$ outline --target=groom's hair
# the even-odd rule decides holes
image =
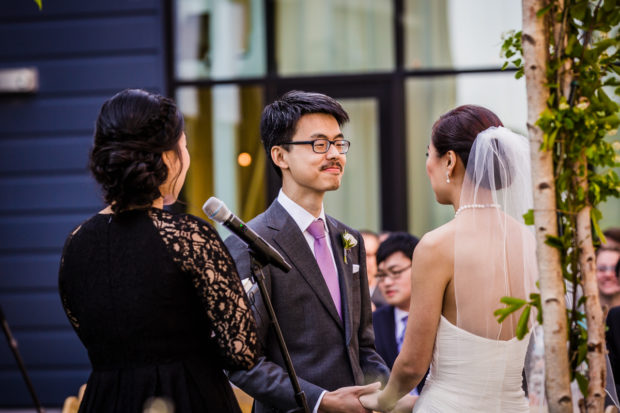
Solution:
[[[281,178],[282,174],[280,169],[271,159],[271,147],[281,145],[290,142],[297,128],[297,123],[302,116],[308,114],[320,113],[333,116],[340,126],[349,121],[349,117],[347,113],[335,99],[323,94],[293,90],[286,93],[279,99],[266,106],[263,110],[260,125],[261,140],[267,153],[267,157],[270,161],[278,174]]]
[[[407,258],[412,259],[414,250],[419,240],[414,236],[406,232],[394,232],[389,235],[387,239],[380,244],[376,254],[376,261],[378,265],[396,252],[402,252]]]

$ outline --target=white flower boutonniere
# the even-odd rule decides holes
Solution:
[[[354,236],[349,233],[345,230],[345,232],[341,235],[344,249],[344,262],[346,265],[347,261],[347,256],[351,248],[355,247],[358,243]]]

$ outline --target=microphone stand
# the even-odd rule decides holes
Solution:
[[[308,406],[305,394],[301,388],[282,334],[282,332],[273,308],[271,300],[265,285],[265,278],[263,268],[266,264],[261,261],[251,249],[250,251],[251,277],[257,283],[266,309],[278,341],[279,347],[285,363],[289,378],[292,384],[295,394],[295,398],[298,408],[287,412],[288,413],[310,413],[311,411]]]
[[[32,383],[28,375],[24,364],[18,349],[17,341],[13,337],[9,328],[8,323],[6,319],[2,310],[2,306],[0,304],[0,323],[2,324],[2,328],[7,339],[9,345],[16,360],[22,374],[24,380],[28,388],[38,413],[44,413],[45,411],[42,406],[36,394]]]

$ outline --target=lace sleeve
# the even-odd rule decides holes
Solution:
[[[213,326],[214,336],[227,369],[249,369],[255,364],[258,354],[256,325],[245,293],[232,258],[218,234],[208,223],[190,215],[173,215],[163,211],[152,210],[151,216],[174,260],[184,272],[191,275],[193,283],[203,303],[206,312]]]
[[[63,308],[69,321],[77,333],[79,334],[80,327],[80,323],[73,313],[69,301],[69,297],[67,293],[67,289],[70,289],[70,285],[66,285],[65,278],[66,269],[65,262],[65,256],[69,249],[74,236],[78,233],[82,225],[79,225],[70,233],[65,242],[60,262],[58,282],[59,288],[59,292]]]

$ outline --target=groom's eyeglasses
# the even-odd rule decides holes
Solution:
[[[322,138],[310,141],[293,141],[282,144],[283,145],[294,145],[307,144],[312,145],[312,148],[315,153],[323,154],[328,152],[331,146],[334,145],[340,154],[346,154],[350,147],[350,141],[342,139],[332,141]]]
[[[378,283],[382,282],[388,277],[393,280],[395,280],[399,279],[402,274],[402,273],[411,268],[411,264],[401,269],[391,270],[386,270],[376,273],[375,278],[376,282]]]

